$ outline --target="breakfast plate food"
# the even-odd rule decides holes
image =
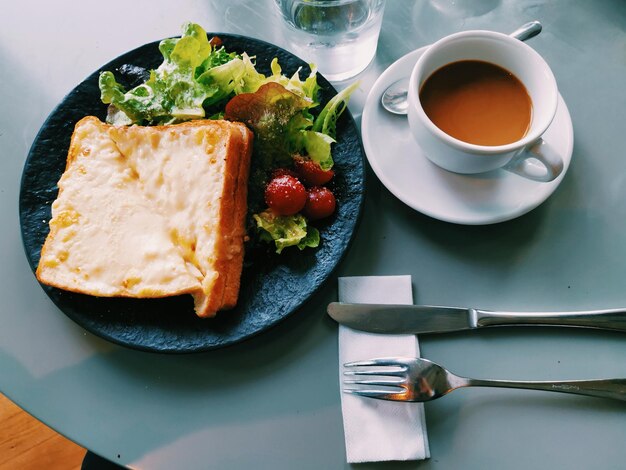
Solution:
[[[391,193],[410,207],[426,215],[443,221],[468,225],[481,225],[502,222],[521,216],[543,203],[558,187],[568,170],[573,150],[573,128],[570,115],[563,98],[559,96],[556,116],[543,137],[545,141],[551,144],[563,161],[563,171],[555,180],[547,183],[532,181],[500,169],[473,175],[452,173],[437,166],[426,157],[412,134],[406,116],[392,115],[384,109],[380,102],[382,94],[393,83],[405,77],[409,77],[416,62],[427,48],[420,48],[405,55],[392,64],[378,79],[372,88],[365,103],[362,119],[362,129],[363,143],[368,160],[378,178]]]
[[[174,39],[142,45],[105,65],[72,90],[49,116],[33,143],[23,171],[20,198],[20,219],[24,246],[30,264],[51,300],[67,315],[90,332],[121,345],[156,352],[195,352],[226,346],[255,335],[292,314],[317,291],[330,276],[345,253],[355,233],[363,202],[364,175],[363,152],[357,127],[347,111],[303,133],[317,140],[320,128],[330,126],[335,137],[308,144],[312,153],[332,145],[333,179],[307,188],[308,193],[334,193],[333,212],[318,220],[315,213],[301,210],[311,219],[309,233],[294,242],[285,239],[283,227],[274,230],[275,212],[263,209],[264,200],[273,208],[275,198],[258,193],[259,156],[246,150],[248,138],[230,137],[242,158],[253,158],[234,172],[225,168],[218,198],[205,188],[216,178],[207,166],[184,171],[184,179],[195,173],[198,179],[186,181],[159,175],[159,186],[154,186],[153,157],[163,164],[178,154],[185,161],[178,139],[212,146],[222,145],[216,138],[226,122],[230,134],[245,133],[245,126],[231,121],[248,123],[241,100],[225,111],[230,121],[204,120],[193,125],[164,122],[160,113],[145,126],[115,127],[103,123],[111,120],[111,107],[104,105],[103,76],[108,82],[109,99],[134,118],[134,100],[127,109],[119,90],[140,88],[171,51],[166,51]],[[245,255],[237,260],[240,248],[234,242],[221,264],[239,263],[241,273],[238,296],[234,308],[215,313],[223,307],[233,307],[232,289],[221,289],[216,309],[205,306],[216,288],[205,288],[212,268],[194,260],[200,246],[178,259],[166,239],[173,233],[180,246],[179,232],[172,231],[172,221],[179,221],[175,229],[211,225],[211,218],[188,207],[220,205],[224,196],[233,193],[235,202],[218,212],[233,216],[226,226],[237,228],[237,218],[247,231],[228,232],[225,239],[240,238]],[[284,76],[307,75],[310,66],[285,50],[256,39],[223,33],[209,33],[207,37],[218,37],[223,51],[253,59],[255,70],[270,77],[281,71]],[[151,242],[170,254],[168,262],[136,267],[136,276],[126,276],[116,289],[102,288],[102,283],[85,281],[98,274],[96,281],[118,279],[101,273],[131,262],[140,250],[148,250]],[[327,110],[338,94],[324,78],[317,75],[317,106],[310,108],[311,120]],[[136,155],[132,168],[109,166],[107,178],[89,179],[118,156],[108,148],[122,149],[124,155]],[[237,180],[250,173],[247,214],[240,209]],[[185,269],[185,263],[203,269],[200,287]],[[70,215],[78,203],[94,222],[86,226],[85,218]],[[214,268],[216,279],[233,277],[239,270]],[[280,101],[275,84],[265,85],[266,95]],[[304,224],[304,217],[291,211],[283,219]],[[293,181],[292,172],[272,176],[280,183]],[[76,262],[65,271],[58,269],[69,254]],[[158,265],[177,276],[152,276]],[[145,163],[145,153],[137,142],[151,146],[149,165]],[[174,134],[181,136],[168,148],[162,144]],[[105,181],[98,191],[89,187],[89,181]],[[69,271],[83,275],[80,283],[68,275]],[[213,109],[216,119],[224,117],[224,109]],[[129,215],[126,201],[137,201]],[[177,111],[191,113],[198,111],[184,106]],[[207,255],[213,261],[222,251],[218,250]],[[95,193],[99,193],[95,203],[85,203]],[[109,216],[98,221],[99,209]],[[81,193],[72,193],[82,179]],[[91,266],[90,278],[83,274]],[[167,222],[169,233],[161,230]],[[135,189],[140,182],[143,192]]]

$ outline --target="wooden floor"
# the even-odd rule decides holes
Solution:
[[[0,470],[23,470],[38,469],[55,470],[71,470],[80,469],[86,450],[58,434],[22,410],[0,393]]]

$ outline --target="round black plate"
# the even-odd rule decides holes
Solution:
[[[354,234],[362,208],[364,184],[364,156],[357,128],[349,112],[344,112],[337,125],[337,141],[333,149],[336,174],[333,187],[338,203],[337,213],[327,222],[319,226],[322,242],[319,248],[301,251],[291,247],[278,256],[268,247],[247,247],[238,305],[234,310],[222,312],[214,319],[200,319],[194,314],[191,296],[144,300],[119,298],[101,298],[72,293],[43,285],[45,291],[56,305],[71,319],[94,334],[119,344],[138,349],[159,352],[197,352],[233,344],[269,328],[295,311],[316,292],[329,277],[345,253]],[[156,68],[162,60],[156,41],[131,51],[106,64],[71,91],[50,115],[34,141],[23,171],[20,198],[20,218],[23,241],[31,268],[35,270],[39,260],[41,248],[49,231],[50,207],[58,192],[57,183],[65,168],[67,151],[75,123],[84,116],[93,115],[105,120],[106,108],[99,99],[98,76],[100,71],[112,70],[123,85],[134,86],[144,79],[145,70]],[[241,36],[219,33],[211,33],[220,37],[227,50],[247,53],[256,57],[257,70],[268,75],[271,59],[277,57],[284,73],[290,75],[302,66],[301,77],[309,72],[307,64],[287,51],[265,42]],[[323,77],[319,76],[321,107],[337,92]]]

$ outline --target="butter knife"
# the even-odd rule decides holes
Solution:
[[[577,327],[626,331],[626,309],[552,312],[521,312],[493,311],[469,308],[417,305],[400,305],[356,304],[333,302],[328,305],[327,312],[336,321],[351,328],[369,332],[387,334],[422,334],[441,333],[498,326],[546,326]]]

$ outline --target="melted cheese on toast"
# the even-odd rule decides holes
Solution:
[[[37,275],[41,282],[68,290],[100,296],[158,297],[190,293],[194,296],[198,316],[212,316],[218,310],[234,306],[237,300],[242,261],[248,168],[251,148],[251,133],[244,125],[222,121],[195,121],[178,125],[149,127],[111,127],[92,117],[86,117],[77,124],[71,142],[66,171],[59,182],[59,195],[52,207],[51,231],[43,247]]]

